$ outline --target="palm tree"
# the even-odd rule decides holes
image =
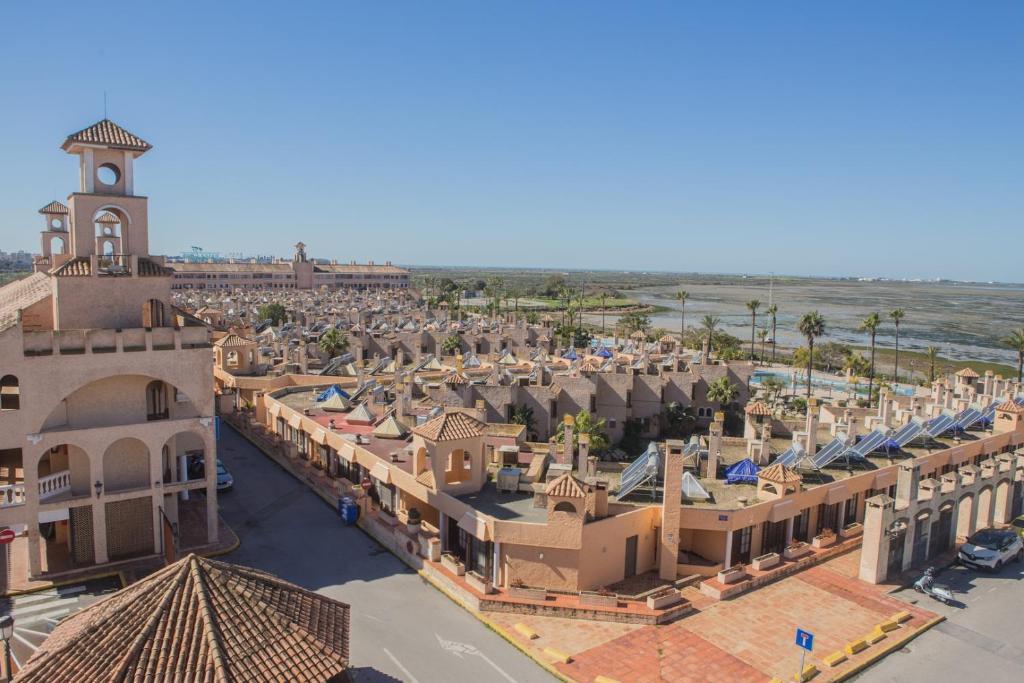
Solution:
[[[709,362],[712,348],[713,335],[720,322],[720,318],[710,315],[705,315],[702,320],[701,323],[702,328],[707,331],[707,354],[708,358],[703,359],[705,362]]]
[[[935,378],[935,368],[938,355],[938,349],[934,346],[928,346],[926,349],[926,357],[929,362],[929,382],[934,382]]]
[[[575,424],[573,432],[573,448],[578,448],[578,442],[580,434],[587,434],[590,438],[590,453],[596,453],[606,450],[610,443],[605,430],[605,418],[594,418],[589,411],[584,410],[575,415]],[[564,443],[564,430],[559,429],[555,439],[559,443]]]
[[[872,398],[872,390],[874,381],[875,363],[875,350],[877,329],[881,322],[880,316],[877,312],[873,312],[863,320],[860,327],[861,331],[867,331],[870,335],[870,359],[869,376],[868,399],[868,408],[871,408]]]
[[[332,358],[348,349],[349,343],[347,336],[343,334],[336,328],[332,327],[324,332],[320,337],[318,343],[319,349],[329,357],[327,358]]]
[[[754,347],[756,320],[757,311],[762,303],[758,300],[755,299],[750,301],[746,304],[747,309],[751,312],[752,317],[751,330],[750,358],[753,360],[755,356]]]
[[[738,394],[738,388],[729,381],[727,377],[720,377],[709,385],[707,392],[707,400],[717,402],[724,408],[728,406],[734,401]]]
[[[758,328],[757,335],[760,342],[761,349],[760,352],[760,362],[763,366],[765,358],[765,348],[766,342],[768,335],[768,331],[767,327]]]
[[[766,313],[771,317],[771,337],[773,342],[771,362],[773,365],[775,362],[777,343],[776,336],[776,318],[778,310],[778,305],[772,304],[766,309]]]
[[[890,311],[889,316],[895,326],[895,347],[894,380],[896,384],[899,384],[899,343],[900,325],[902,320],[905,316],[905,310],[898,308]]]
[[[1018,353],[1018,383],[1024,381],[1024,326],[1012,332],[1002,340],[1002,343]]]
[[[818,311],[812,311],[803,315],[798,323],[798,329],[807,341],[808,350],[806,390],[806,395],[808,399],[811,397],[811,380],[813,365],[813,354],[814,340],[825,334],[825,323],[824,319]]]
[[[680,302],[680,329],[681,340],[680,348],[682,345],[682,339],[685,333],[685,304],[689,297],[689,293],[684,290],[679,290],[675,295],[675,299]]]
[[[520,404],[514,408],[511,418],[511,423],[525,426],[525,432],[529,435],[535,431],[535,420],[532,407]]]
[[[461,338],[456,333],[445,338],[442,343],[442,351],[448,355],[453,355],[458,353],[461,348]]]

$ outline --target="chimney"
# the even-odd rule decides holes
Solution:
[[[587,476],[587,472],[589,456],[589,435],[581,433],[578,438],[579,443],[578,454],[578,478],[585,480]]]
[[[487,422],[487,409],[485,401],[481,399],[475,400],[475,410],[476,414],[475,417],[482,422]]]
[[[818,408],[819,404],[817,398],[811,397],[807,402],[807,414],[806,423],[807,441],[805,445],[805,451],[810,457],[816,453],[819,412]]]
[[[986,395],[993,395],[993,380],[994,376],[993,371],[987,370],[984,374],[983,386],[983,390]]]
[[[566,414],[563,419],[564,441],[564,445],[561,459],[558,461],[562,464],[567,464],[572,465],[574,461],[574,445],[573,441],[575,420],[571,414]]]
[[[300,374],[304,375],[308,374],[308,360],[306,342],[302,341],[299,346],[298,353],[298,359],[300,371]]]
[[[462,374],[464,366],[463,365],[463,357],[461,353],[458,353],[455,358],[455,366],[456,372]]]
[[[762,426],[760,452],[759,452],[757,464],[764,466],[768,465],[770,460],[771,448],[770,442],[771,436],[771,424],[769,423]]]
[[[881,393],[880,402],[879,413],[883,426],[887,427],[890,423],[892,415],[892,400],[888,391]]]
[[[714,420],[709,429],[709,443],[706,478],[710,479],[717,479],[718,464],[721,457],[721,450],[724,420],[724,412],[718,410],[714,415]]]
[[[683,441],[669,440],[666,444],[664,460],[664,491],[661,514],[662,521],[658,537],[659,579],[674,581],[678,575],[678,560],[682,491],[682,481],[684,469]],[[709,453],[709,467],[716,458]],[[716,420],[712,430],[721,424]]]
[[[406,414],[406,409],[404,393],[404,382],[402,377],[398,374],[394,386],[394,398],[395,414],[397,419],[402,422]]]
[[[589,481],[596,479],[597,474],[598,458],[597,456],[588,456],[586,466],[586,480]]]

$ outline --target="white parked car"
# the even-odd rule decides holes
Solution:
[[[1011,530],[984,529],[976,532],[961,547],[958,554],[958,560],[963,564],[975,567],[998,570],[1007,562],[1011,560],[1019,561],[1024,560],[1024,542],[1018,534]]]

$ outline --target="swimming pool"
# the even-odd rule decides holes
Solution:
[[[853,386],[844,379],[836,378],[820,373],[814,373],[811,380],[812,387],[837,389],[848,392],[853,392]],[[793,371],[777,369],[756,369],[751,379],[751,384],[761,384],[767,377],[774,377],[789,386],[793,380]],[[890,391],[896,394],[908,396],[913,395],[915,391],[915,387],[901,384],[897,387],[890,385]],[[867,380],[857,384],[857,394],[867,395]],[[806,381],[801,374],[796,381],[797,386],[806,386]]]

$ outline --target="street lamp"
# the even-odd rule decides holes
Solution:
[[[5,672],[7,680],[13,679],[11,661],[10,640],[14,632],[14,618],[10,615],[5,615],[0,618],[0,639],[4,640],[5,650]]]

